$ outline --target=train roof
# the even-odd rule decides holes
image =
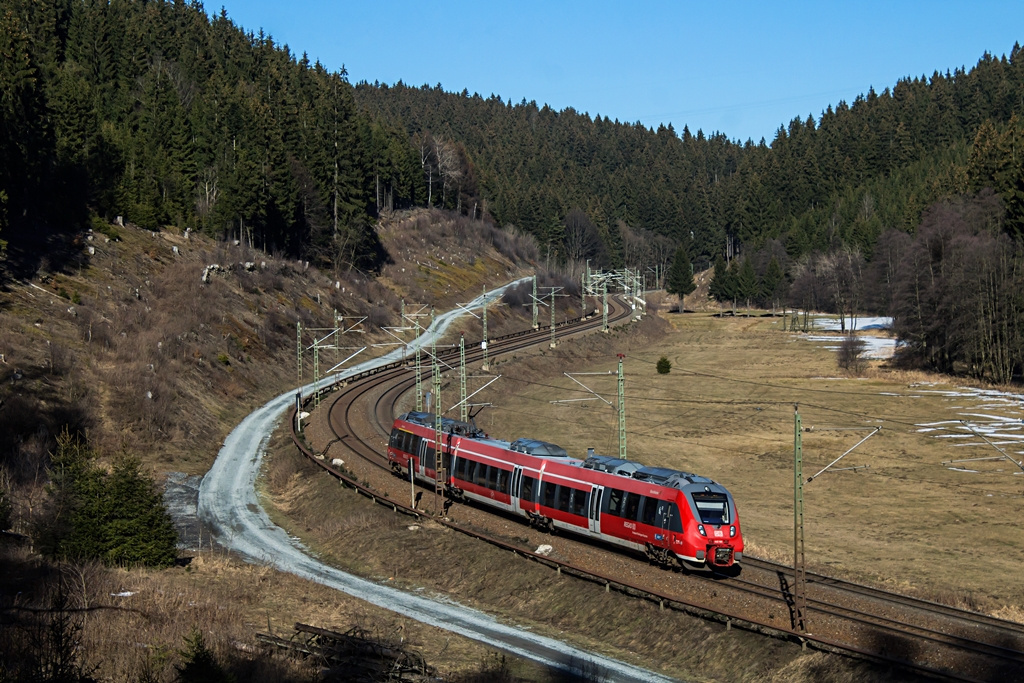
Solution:
[[[645,466],[641,463],[627,460],[610,456],[597,455],[593,455],[586,458],[583,465],[584,468],[601,471],[612,474],[618,474],[631,477],[633,473]]]
[[[702,488],[709,492],[721,493],[725,491],[723,487],[711,479],[698,475],[668,468],[645,466],[641,463],[608,456],[594,455],[587,458],[583,463],[583,467],[633,479],[654,483],[663,486],[684,490],[691,490],[695,488]]]
[[[485,433],[473,424],[445,417],[441,418],[443,432],[459,435],[468,436],[475,438],[485,438]],[[410,412],[400,415],[398,419],[428,427],[435,428],[435,415],[431,413],[411,411]]]
[[[525,438],[521,438],[514,441],[509,444],[509,449],[518,452],[541,457],[560,458],[569,458],[568,454],[565,449],[555,444],[535,439]]]

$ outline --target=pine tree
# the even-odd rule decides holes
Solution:
[[[696,287],[693,276],[692,267],[688,251],[684,246],[679,246],[675,253],[672,264],[667,274],[665,288],[668,293],[677,295],[681,298],[695,291]]]
[[[190,632],[185,638],[185,649],[178,652],[184,662],[176,667],[177,673],[177,680],[181,683],[233,683],[234,678],[228,674],[218,662],[212,650],[207,646],[202,633],[197,627],[193,627]]]
[[[749,256],[746,256],[736,271],[734,281],[734,288],[733,297],[738,300],[746,302],[748,308],[750,304],[750,300],[758,295],[758,282],[756,274],[752,261]]]
[[[722,255],[718,255],[715,262],[712,278],[709,284],[709,295],[721,303],[731,301],[734,297],[734,284],[732,271],[730,272]]]
[[[116,461],[112,472],[106,479],[106,501],[105,528],[106,546],[103,553],[103,560],[108,564],[122,566],[142,565],[160,567],[172,566],[177,556],[177,535],[170,517],[163,505],[161,494],[152,480],[141,469],[141,464],[137,457],[123,455]]]
[[[773,255],[767,267],[764,275],[761,281],[760,294],[762,301],[774,308],[780,297],[780,291],[785,279],[785,275],[777,258]]]

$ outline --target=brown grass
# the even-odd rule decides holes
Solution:
[[[306,328],[334,326],[334,314],[367,316],[365,334],[345,342],[360,345],[393,341],[378,328],[397,323],[398,299],[426,301],[443,310],[478,295],[482,287],[502,284],[522,271],[514,259],[536,255],[530,239],[502,233],[491,226],[434,212],[415,212],[377,226],[394,260],[378,280],[354,271],[341,277],[240,246],[168,230],[158,233],[126,227],[117,243],[95,236],[95,254],[79,271],[46,274],[30,283],[14,282],[0,294],[0,465],[14,486],[15,530],[26,533],[43,497],[54,437],[64,425],[87,435],[105,458],[126,451],[136,454],[157,478],[167,471],[206,472],[227,432],[251,409],[296,383],[296,321]],[[90,643],[90,656],[104,661],[104,674],[116,680],[136,680],[142,655],[159,649],[166,665],[196,616],[224,653],[232,650],[229,639],[249,634],[269,616],[279,629],[297,620],[342,628],[401,622],[390,615],[349,610],[340,621],[332,621],[338,596],[285,578],[259,579],[263,606],[242,601],[239,613],[232,603],[247,596],[218,586],[223,576],[243,584],[254,580],[248,569],[203,555],[187,570],[158,573],[108,571],[96,579],[149,587],[137,593],[154,596],[145,608],[152,620],[95,627],[123,631]],[[344,533],[356,533],[367,521],[329,517]],[[215,263],[230,270],[214,274],[207,285],[200,280],[204,267]],[[488,651],[470,647],[466,659],[478,667]],[[295,481],[294,500],[281,500],[285,508],[298,505],[302,487]],[[172,592],[193,597],[191,606],[165,598]],[[312,381],[312,356],[306,354],[303,381]],[[371,347],[358,360],[389,349]],[[418,262],[434,264],[425,274],[418,271]],[[5,590],[14,579],[6,572],[1,580]],[[10,378],[15,368],[24,376],[15,383]],[[321,371],[333,355],[321,355]],[[423,637],[432,644],[441,641],[434,635]],[[293,605],[291,596],[308,596]]]
[[[814,474],[880,424],[883,430],[847,457],[839,466],[868,465],[868,469],[828,472],[805,486],[806,548],[808,563],[820,570],[928,596],[961,596],[952,600],[988,611],[1021,609],[1014,578],[1024,558],[1024,540],[1015,529],[1024,507],[1020,479],[1005,466],[979,463],[977,476],[951,471],[940,464],[944,460],[998,454],[982,445],[966,452],[952,441],[920,432],[916,424],[957,419],[964,413],[997,413],[1011,417],[1021,412],[1011,406],[986,408],[982,399],[952,398],[933,392],[954,387],[942,378],[873,364],[860,379],[840,375],[833,354],[795,334],[780,332],[774,319],[713,317],[697,314],[667,316],[672,331],[656,338],[642,334],[607,338],[602,345],[586,340],[559,351],[533,356],[520,368],[502,366],[503,384],[479,398],[496,404],[482,419],[487,431],[501,437],[529,436],[555,441],[580,458],[590,446],[605,454],[618,453],[616,412],[603,403],[550,404],[554,400],[583,396],[561,371],[612,373],[578,378],[615,403],[615,351],[625,352],[626,402],[629,456],[643,462],[694,471],[722,482],[736,495],[750,553],[777,561],[792,562],[793,416],[796,404],[803,420],[804,477]],[[657,375],[654,365],[663,354],[673,362],[670,375]]]
[[[720,626],[607,591],[602,587],[560,575],[550,569],[467,538],[429,522],[413,522],[344,488],[303,458],[279,435],[272,445],[263,473],[265,501],[270,504],[272,518],[315,549],[318,556],[350,571],[407,589],[441,593],[534,631],[687,680],[776,680],[799,681],[835,680],[890,680],[887,674],[870,666],[819,655],[808,656],[796,645]],[[463,671],[475,661],[454,647],[443,654],[451,666]],[[785,678],[771,678],[779,671],[788,672]],[[525,680],[550,680],[544,675]]]

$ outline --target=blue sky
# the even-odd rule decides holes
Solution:
[[[351,81],[440,85],[447,91],[492,94],[517,103],[523,99],[653,127],[671,122],[676,129],[719,131],[736,140],[772,140],[777,129],[795,117],[818,116],[829,105],[893,85],[900,79],[975,65],[984,52],[1008,56],[1016,40],[1024,43],[1024,0],[803,2],[638,2],[478,1],[470,2],[307,0],[222,0],[217,6],[207,0],[207,11],[216,12],[222,4],[232,21],[250,31],[262,29],[300,56],[304,52],[333,71],[345,66]]]

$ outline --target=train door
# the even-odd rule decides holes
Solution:
[[[419,443],[417,463],[416,471],[418,476],[426,478],[427,466],[426,457],[428,446],[432,446],[433,442],[425,438],[421,438]]]
[[[589,515],[589,528],[591,532],[600,533],[600,518],[601,502],[603,491],[603,486],[593,486],[590,496]]]
[[[522,477],[522,466],[514,466],[514,468],[511,480],[510,493],[512,510],[516,511],[520,510],[520,500]]]

